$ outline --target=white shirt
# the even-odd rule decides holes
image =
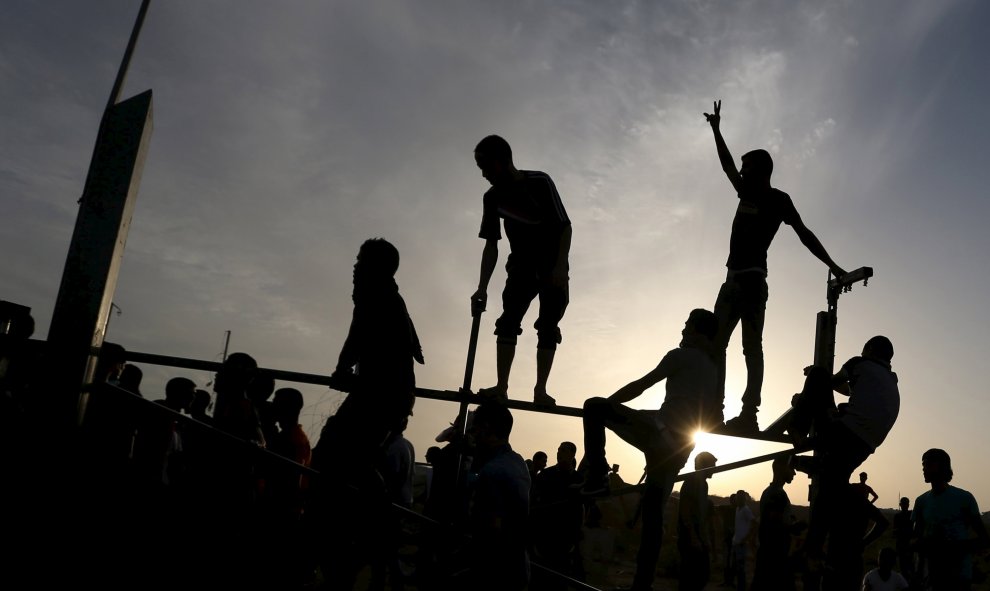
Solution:
[[[748,539],[755,517],[751,510],[748,506],[744,505],[736,509],[735,518],[735,530],[732,541],[733,545],[743,544]]]
[[[883,581],[879,573],[879,569],[875,568],[867,573],[864,577],[862,587],[862,591],[900,591],[907,590],[909,586],[905,578],[899,573],[892,570],[888,581]]]

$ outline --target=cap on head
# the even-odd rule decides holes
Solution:
[[[705,451],[701,451],[695,458],[695,465],[696,469],[701,469],[714,467],[717,463],[717,459],[712,453]]]

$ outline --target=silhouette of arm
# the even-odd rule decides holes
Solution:
[[[871,504],[875,504],[879,497],[872,487],[867,487],[868,491],[867,491],[869,496],[871,497],[870,502]]]
[[[721,101],[719,100],[713,103],[714,113],[704,113],[706,120],[711,126],[713,132],[719,159],[723,170],[737,192],[742,191],[742,178],[735,164],[732,156],[720,131],[720,117]]]
[[[560,287],[566,285],[568,278],[568,273],[569,269],[568,262],[569,251],[571,243],[572,231],[572,226],[569,224],[562,228],[559,244],[559,248],[555,266],[552,272],[552,281],[555,286]]]
[[[642,377],[622,387],[608,398],[611,402],[623,403],[628,402],[638,397],[647,389],[671,375],[673,368],[673,362],[668,354],[654,369]]]
[[[975,550],[985,550],[990,547],[990,537],[980,515],[978,513],[970,517],[970,521],[969,525],[972,531],[976,534],[976,538],[972,540],[973,548]]]
[[[482,253],[479,284],[475,293],[471,296],[472,310],[472,314],[478,314],[484,311],[487,300],[487,289],[497,263],[498,257],[498,241],[494,239],[487,239]]]
[[[791,225],[799,238],[808,250],[820,260],[827,265],[833,274],[837,277],[845,276],[845,271],[832,260],[828,253],[815,234],[808,228],[804,224],[799,215]]]

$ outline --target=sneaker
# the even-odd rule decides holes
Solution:
[[[548,394],[544,392],[545,393],[534,393],[534,404],[538,405],[547,406],[555,406],[556,402],[554,398]]]
[[[501,401],[507,401],[508,397],[507,390],[499,388],[497,385],[492,387],[478,389],[477,395],[483,399]]]
[[[723,433],[731,435],[738,435],[742,436],[749,435],[754,435],[760,433],[760,429],[758,423],[756,413],[744,409],[738,417],[726,421]]]

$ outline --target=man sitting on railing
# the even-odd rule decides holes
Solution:
[[[717,389],[717,368],[712,357],[714,337],[718,328],[718,320],[712,312],[697,308],[691,312],[682,332],[683,337],[679,347],[668,352],[654,370],[625,386],[608,398],[591,398],[584,403],[585,456],[580,465],[587,477],[581,491],[588,495],[604,493],[608,490],[609,465],[605,458],[605,429],[609,428],[623,439],[643,451],[646,457],[646,488],[642,502],[643,527],[633,590],[651,589],[662,541],[664,506],[672,491],[675,478],[686,462],[693,448],[693,435],[698,429],[708,430],[722,422],[721,404]],[[665,400],[658,411],[636,410],[622,404],[640,396],[648,387],[667,379]]]

